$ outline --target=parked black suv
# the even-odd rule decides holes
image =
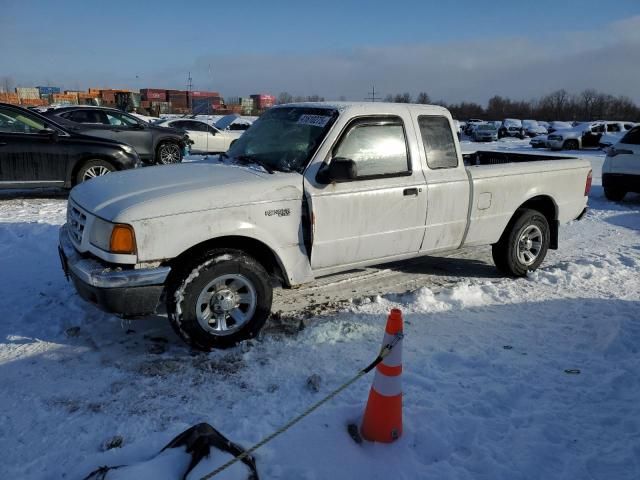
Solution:
[[[12,105],[0,103],[0,188],[59,187],[69,188],[82,181],[114,171],[134,168],[140,165],[139,157],[133,148],[128,145],[111,140],[87,136],[65,128],[36,112]]]
[[[49,108],[44,115],[80,132],[92,136],[111,139],[131,145],[135,149],[143,162],[150,164],[180,163],[191,142],[184,131],[150,124],[134,116],[116,109],[101,107],[77,106]]]

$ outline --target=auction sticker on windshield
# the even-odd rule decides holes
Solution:
[[[327,116],[307,114],[302,114],[296,123],[301,124],[319,127],[324,127],[331,118],[331,117]]]

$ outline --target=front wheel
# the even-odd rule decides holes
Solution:
[[[578,150],[579,148],[579,144],[577,140],[566,140],[563,145],[563,149],[568,150]]]
[[[499,241],[492,246],[492,255],[496,266],[500,271],[513,276],[525,276],[527,272],[536,270],[545,258],[550,242],[550,231],[547,219],[539,211],[528,209],[521,209],[518,217],[510,222]]]
[[[115,167],[112,164],[105,160],[90,160],[86,162],[81,166],[76,175],[76,184],[78,184],[96,177],[105,175],[115,171]]]
[[[156,162],[159,164],[169,164],[180,163],[183,157],[181,148],[177,143],[169,141],[164,141],[158,146],[157,151]]]
[[[239,342],[257,335],[269,316],[272,302],[272,288],[269,276],[265,270],[256,260],[237,250],[214,250],[184,270],[184,274],[178,279],[174,288],[170,288],[167,300],[167,307],[172,326],[185,342],[196,349],[208,351],[214,348],[227,348],[235,345]]]

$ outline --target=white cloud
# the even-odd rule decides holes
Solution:
[[[587,31],[564,31],[538,38],[496,38],[480,40],[376,47],[366,46],[338,51],[309,52],[305,54],[267,54],[207,55],[191,61],[187,56],[177,61],[171,58],[153,59],[146,66],[141,58],[136,72],[131,72],[131,65],[118,65],[117,60],[108,71],[91,71],[91,67],[74,68],[69,59],[58,63],[47,61],[40,72],[52,81],[75,86],[111,86],[184,88],[188,70],[192,73],[195,88],[217,90],[228,96],[243,95],[260,92],[303,94],[317,94],[330,98],[346,97],[354,100],[363,99],[374,84],[379,94],[427,91],[433,99],[442,99],[452,102],[467,100],[482,102],[496,94],[518,99],[530,99],[560,88],[576,92],[586,88],[594,88],[616,95],[627,95],[640,104],[640,15]],[[24,72],[15,74],[16,80],[37,83],[45,80]],[[96,52],[96,68],[103,64],[104,56]]]
[[[258,90],[309,94],[316,93],[331,98],[345,95],[352,99],[364,98],[373,83],[382,94],[408,91],[414,94],[424,90],[434,98],[442,98],[449,101],[471,100],[484,102],[495,93],[524,100],[560,88],[577,91],[587,88],[594,88],[617,95],[622,94],[640,102],[638,83],[640,76],[640,16],[609,24],[595,31],[565,32],[539,39],[525,38],[496,38],[491,40],[380,47],[365,47],[339,52],[323,52],[304,55],[271,55],[209,56],[198,59],[192,68],[195,79],[212,78],[206,85],[233,94],[241,94]]]

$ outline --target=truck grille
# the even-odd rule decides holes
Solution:
[[[69,202],[67,212],[67,221],[69,234],[71,238],[76,244],[80,244],[82,241],[86,220],[86,215],[84,214],[77,208]]]

